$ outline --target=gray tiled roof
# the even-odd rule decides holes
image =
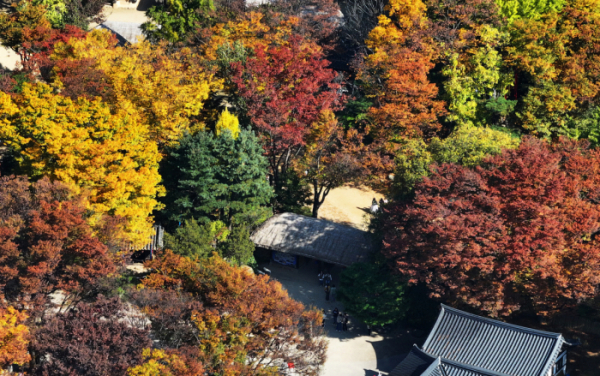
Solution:
[[[561,334],[536,330],[481,317],[442,305],[442,309],[435,325],[423,346],[423,351],[434,357],[440,357],[447,362],[455,362],[472,367],[476,367],[497,374],[511,376],[544,376],[555,361],[565,342]],[[462,373],[453,373],[452,376],[470,376],[478,374]]]
[[[437,358],[421,350],[415,345],[411,351],[401,363],[389,373],[389,376],[509,376],[504,374],[486,370],[480,368],[467,365],[441,358]]]

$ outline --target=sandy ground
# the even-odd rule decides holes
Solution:
[[[0,69],[14,70],[19,59],[18,55],[13,51],[10,49],[0,46]]]
[[[374,197],[378,201],[385,196],[366,187],[357,188],[348,186],[344,186],[333,190],[329,193],[319,211],[319,218],[326,219],[331,221],[348,225],[361,229],[366,229],[370,219],[369,210]]]

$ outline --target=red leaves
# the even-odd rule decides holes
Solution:
[[[458,303],[472,306],[493,315],[508,315],[519,309],[531,308],[543,314],[576,303],[578,299],[593,296],[600,281],[600,245],[595,237],[600,227],[600,201],[596,198],[600,182],[600,152],[587,149],[587,143],[562,140],[558,145],[551,146],[542,141],[529,138],[516,150],[506,150],[500,155],[488,159],[484,167],[473,170],[454,165],[433,166],[434,173],[417,186],[417,193],[413,202],[397,204],[387,211],[386,237],[384,241],[386,254],[395,261],[400,271],[413,281],[425,281],[434,296],[443,296]]]
[[[10,301],[19,301],[23,298],[33,298],[40,304],[44,303],[47,295],[58,289],[63,289],[66,293],[80,292],[114,270],[114,266],[109,257],[107,248],[97,239],[92,236],[92,231],[85,221],[84,216],[85,210],[78,201],[69,198],[64,187],[59,184],[52,184],[46,178],[34,184],[32,194],[25,178],[17,177],[1,177],[0,182],[0,189],[3,193],[0,197],[0,260],[2,264],[0,271],[0,280],[1,294]]]
[[[321,112],[328,109],[337,109],[341,99],[338,92],[340,85],[333,82],[336,76],[334,71],[327,68],[329,64],[319,47],[302,39],[298,36],[291,36],[288,45],[259,48],[255,48],[255,56],[248,59],[244,65],[237,63],[232,64],[234,71],[233,81],[236,85],[240,96],[245,100],[248,107],[248,115],[265,140],[265,147],[271,163],[271,167],[274,171],[281,164],[280,155],[292,148],[304,145],[304,138],[309,131],[309,127],[318,117]]]

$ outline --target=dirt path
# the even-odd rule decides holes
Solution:
[[[366,229],[370,219],[368,214],[374,197],[378,201],[385,197],[380,193],[376,192],[367,187],[354,188],[354,187],[345,186],[332,190],[328,195],[319,211],[319,218],[325,219],[357,228],[362,229]]]

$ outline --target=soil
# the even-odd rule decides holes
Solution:
[[[326,198],[319,211],[319,218],[328,220],[361,229],[366,230],[370,219],[370,209],[373,198],[378,201],[384,198],[383,194],[374,191],[367,187],[357,187],[345,186],[339,188],[333,189]]]

